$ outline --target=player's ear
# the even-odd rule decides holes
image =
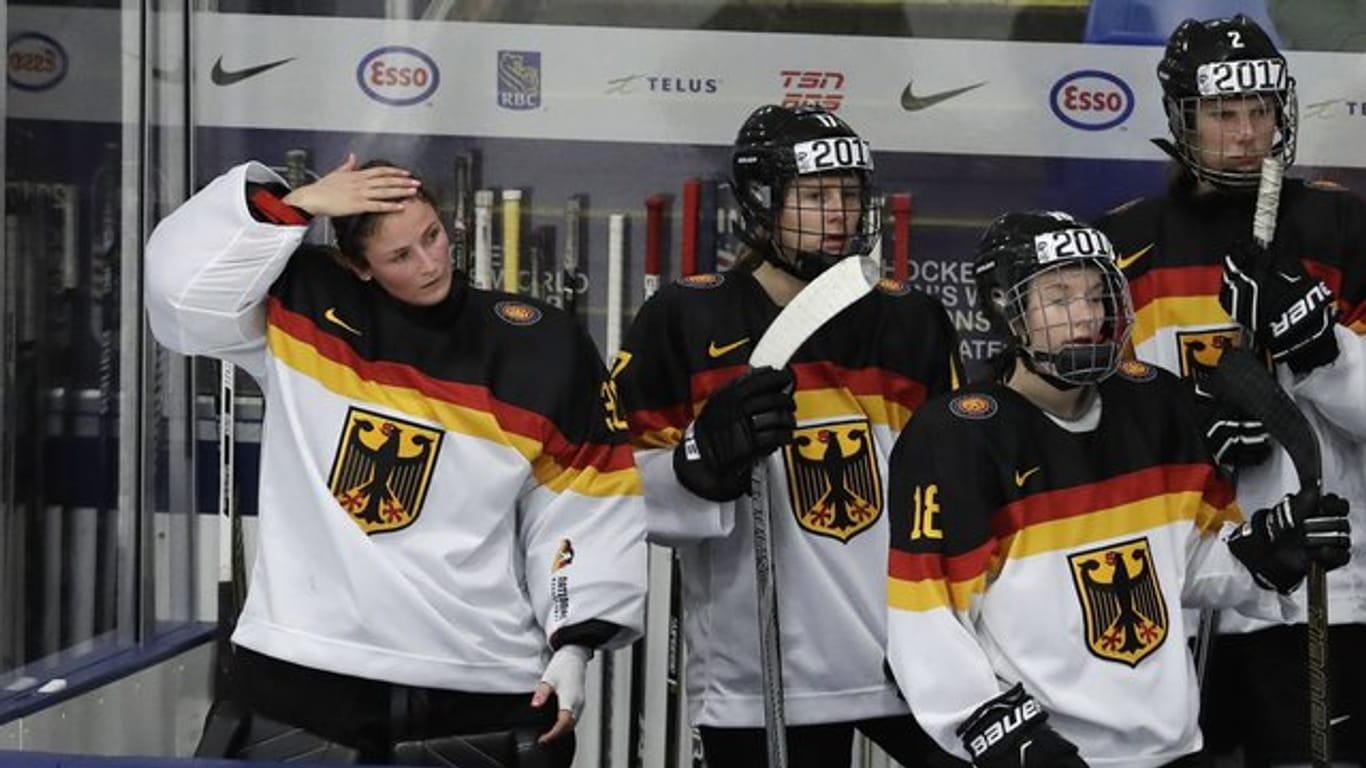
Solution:
[[[351,272],[359,279],[363,281],[367,281],[371,280],[373,276],[372,272],[367,264],[363,266],[345,255],[336,247],[330,249],[330,254],[335,263]]]

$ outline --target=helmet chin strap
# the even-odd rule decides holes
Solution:
[[[776,242],[770,241],[770,245],[765,254],[765,260],[803,282],[809,282],[847,256],[821,253],[800,252],[790,253],[781,248]]]
[[[1098,384],[1113,373],[1118,363],[1118,347],[1112,341],[1098,344],[1069,344],[1054,353],[1035,351],[1021,346],[1017,348],[1026,367],[1059,391],[1068,391],[1080,387]]]

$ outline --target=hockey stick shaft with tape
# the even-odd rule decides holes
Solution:
[[[773,551],[766,459],[755,464],[751,479],[750,504],[753,521],[761,671],[764,700],[765,732],[769,768],[787,768],[785,711],[779,617]],[[802,344],[823,325],[871,291],[878,279],[881,266],[867,257],[851,257],[842,260],[812,281],[785,306],[758,342],[749,360],[751,367],[784,367]]]
[[[1286,451],[1295,467],[1302,491],[1318,492],[1321,479],[1321,459],[1316,435],[1301,412],[1272,376],[1250,352],[1229,352],[1222,356],[1213,381],[1216,396],[1227,398],[1264,423],[1268,431]],[[1328,684],[1326,666],[1328,654],[1328,621],[1326,576],[1322,564],[1310,561],[1308,577],[1307,659],[1309,683],[1309,723],[1310,755],[1314,766],[1327,766],[1332,758],[1328,718]],[[1285,164],[1277,158],[1267,157],[1263,162],[1253,220],[1253,238],[1264,249],[1269,249],[1274,240]]]
[[[506,189],[501,192],[502,202],[502,229],[503,237],[502,246],[503,290],[508,293],[518,294],[521,284],[521,221],[522,191],[518,189]]]
[[[476,191],[474,195],[474,253],[473,284],[476,288],[488,290],[493,288],[492,252],[492,212],[494,197],[494,191],[485,189]]]

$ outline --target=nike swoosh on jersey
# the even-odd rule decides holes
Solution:
[[[749,336],[725,345],[717,345],[714,341],[709,343],[708,350],[709,357],[715,359],[723,356],[743,346],[749,342]]]
[[[1037,466],[1023,472],[1016,470],[1014,473],[1014,481],[1017,486],[1022,488],[1028,479],[1042,467]]]
[[[272,62],[236,70],[225,70],[222,66],[222,57],[220,56],[214,63],[210,76],[213,83],[220,86],[231,85],[288,63],[294,60],[294,56]]]
[[[1117,266],[1122,270],[1126,270],[1133,264],[1144,256],[1154,247],[1155,243],[1149,243],[1148,245],[1128,255],[1118,258],[1116,261]]]
[[[328,321],[357,336],[363,335],[361,331],[352,326],[339,317],[335,307],[330,307],[324,313],[324,318]]]
[[[923,110],[943,101],[947,100],[985,85],[987,81],[982,81],[971,85],[947,90],[923,96],[916,96],[913,92],[913,80],[908,82],[900,97],[900,104],[904,110],[913,112]]]

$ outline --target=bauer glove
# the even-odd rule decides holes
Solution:
[[[1305,576],[1311,561],[1320,562],[1328,571],[1345,565],[1350,558],[1350,541],[1349,504],[1335,494],[1320,495],[1315,488],[1287,496],[1270,508],[1259,510],[1229,535],[1227,542],[1231,551],[1251,572],[1261,586],[1283,593],[1292,592]]]
[[[790,370],[764,367],[752,370],[721,387],[713,393],[674,450],[673,463],[676,476],[684,487],[700,497],[719,502],[731,501],[745,494],[749,488],[751,471],[755,463],[792,440],[795,423],[794,377]]]

